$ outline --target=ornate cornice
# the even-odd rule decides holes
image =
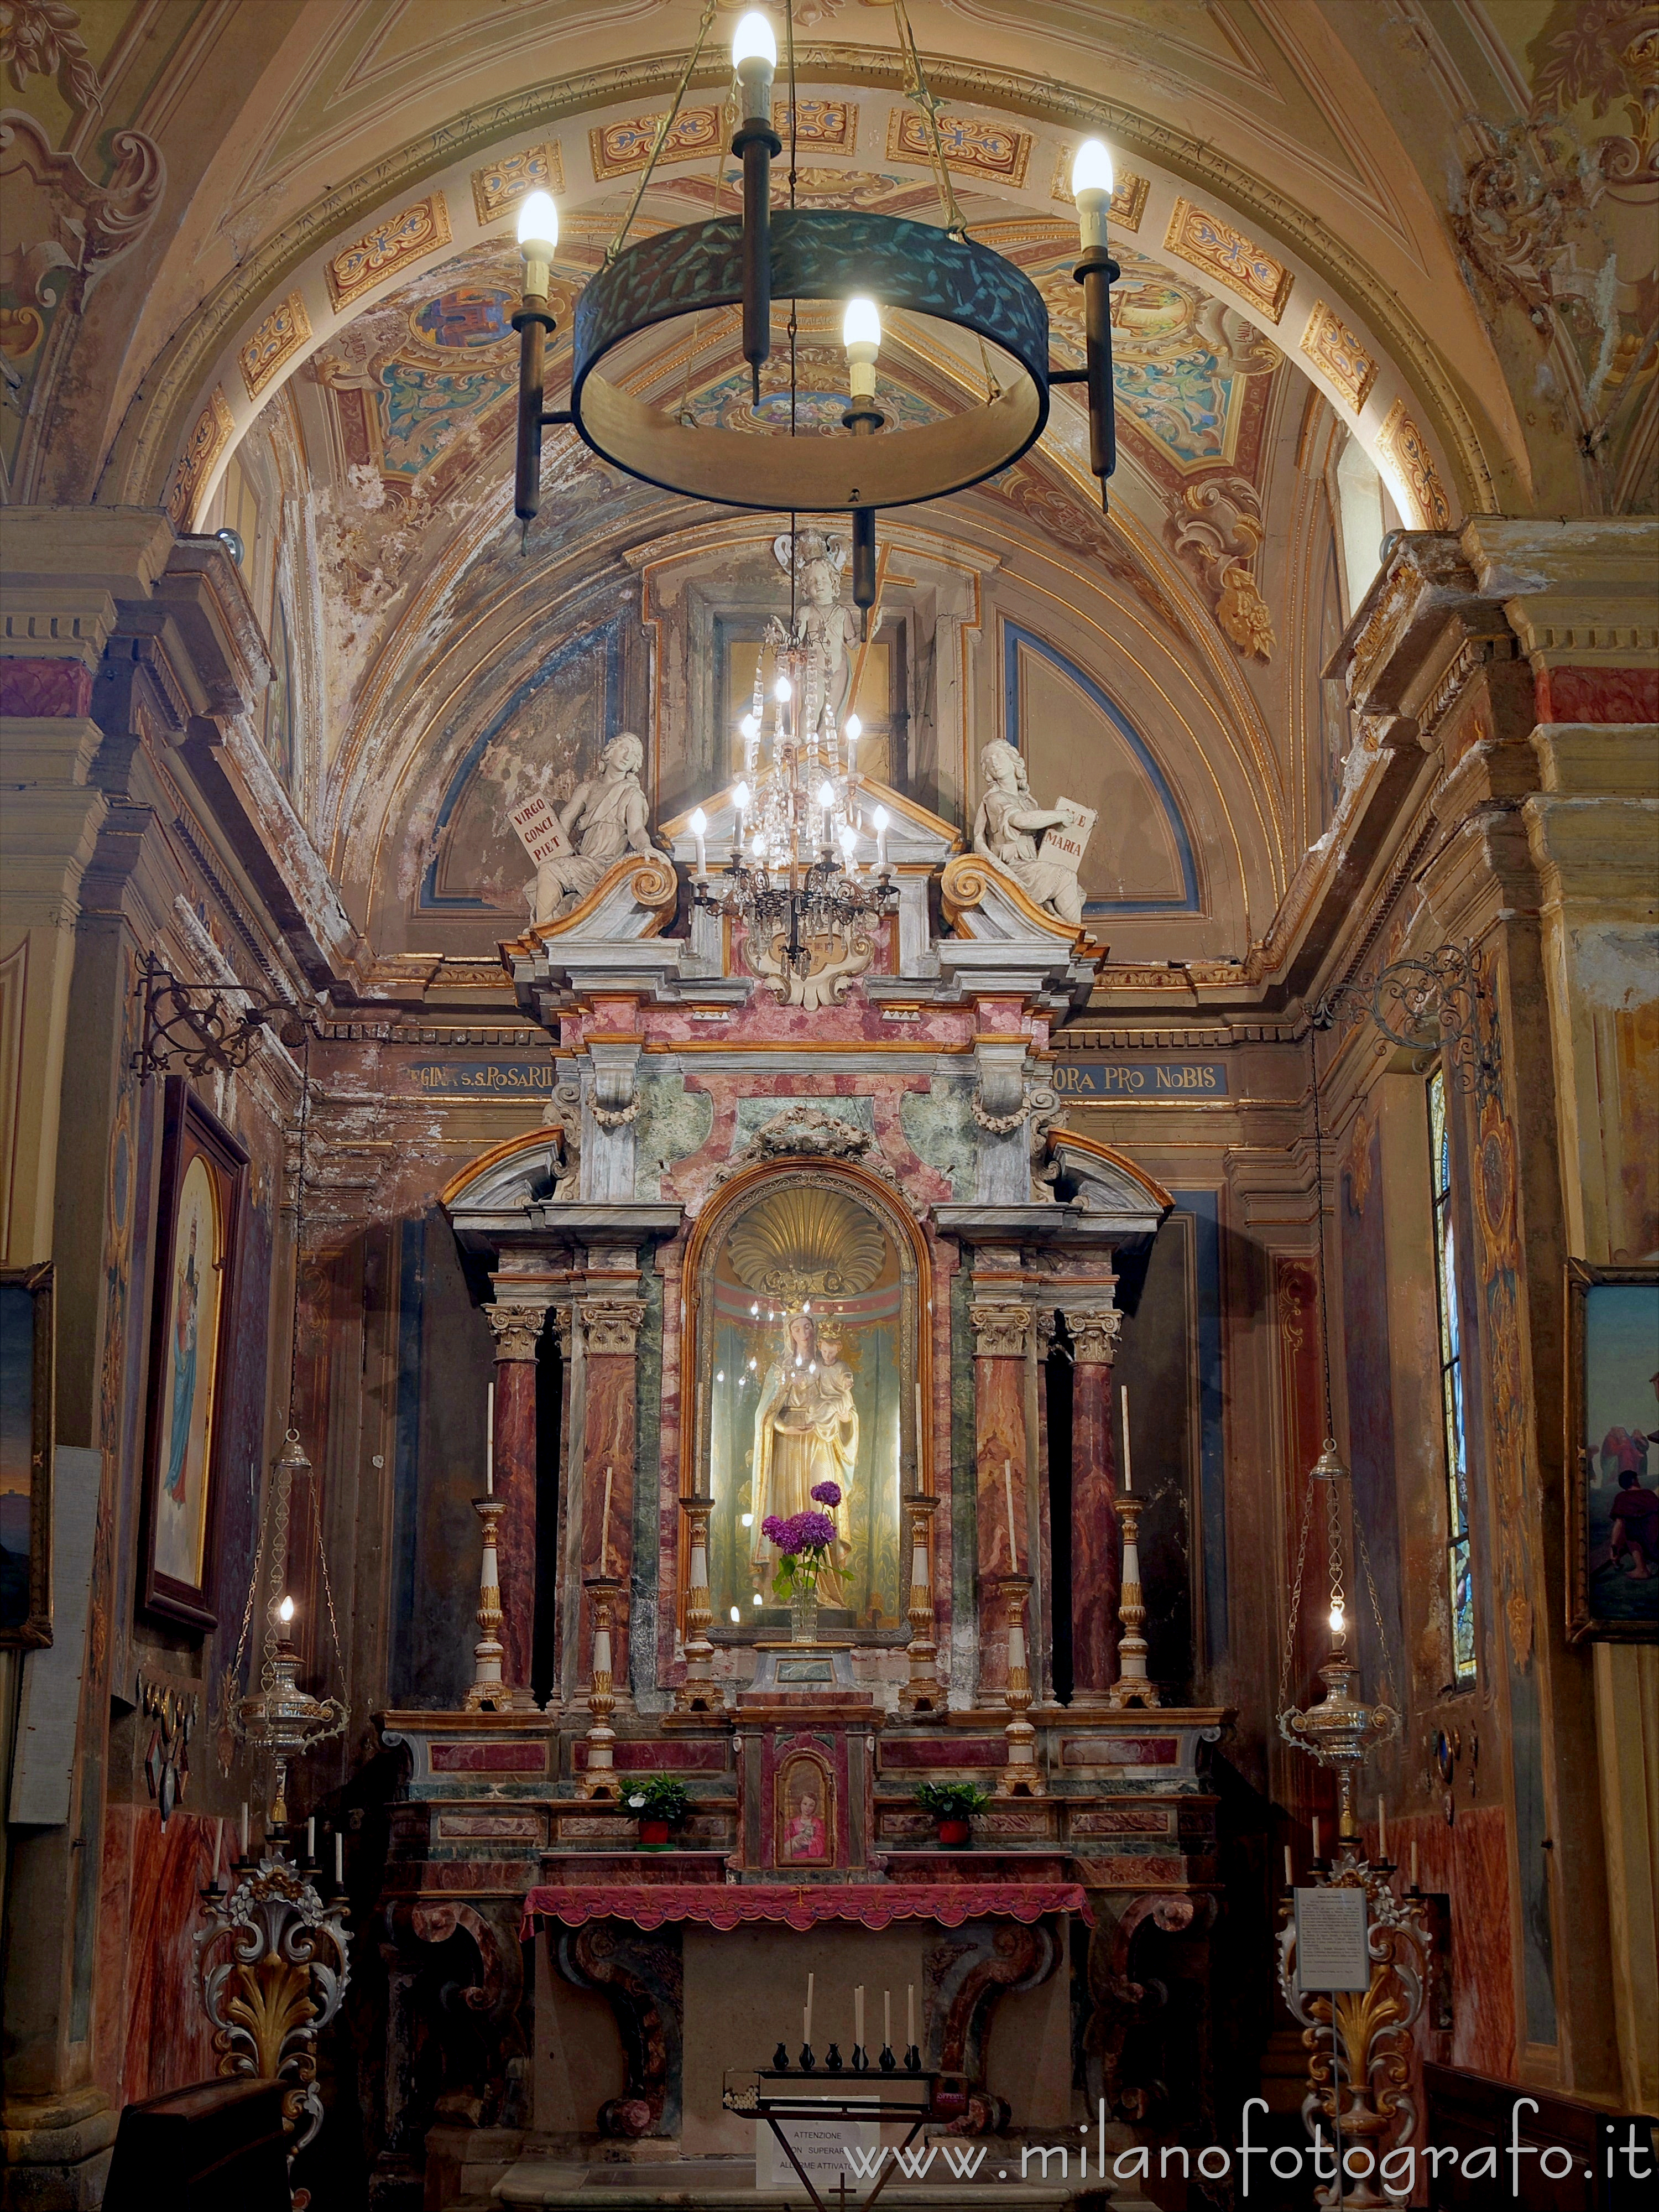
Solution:
[[[136,424],[124,459],[120,434],[101,475],[116,482],[115,498],[136,504],[158,504],[204,365],[218,356],[234,328],[326,240],[345,234],[391,198],[449,169],[469,153],[578,112],[672,88],[685,64],[683,54],[665,54],[560,78],[471,106],[410,140],[329,191],[240,263],[163,350],[131,401],[126,421]],[[1497,513],[1499,503],[1477,428],[1448,365],[1379,277],[1309,211],[1194,135],[1055,80],[931,54],[925,63],[935,94],[962,96],[1065,128],[1101,131],[1127,154],[1132,149],[1272,228],[1307,264],[1361,307],[1431,410],[1462,479],[1471,512]],[[797,45],[796,68],[805,81],[873,83],[902,91],[904,73],[899,55],[857,45]],[[723,82],[724,70],[713,63],[691,79],[703,87]]]

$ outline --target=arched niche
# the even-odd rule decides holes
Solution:
[[[767,1159],[740,1172],[706,1206],[690,1243],[685,1267],[686,1334],[683,1372],[690,1402],[682,1433],[681,1494],[710,1496],[709,1586],[716,1629],[736,1638],[776,1631],[775,1549],[761,1533],[765,1517],[811,1509],[810,1489],[825,1477],[837,1481],[838,1587],[822,1595],[829,1632],[896,1635],[903,1622],[909,1559],[901,1533],[900,1495],[917,1477],[917,1407],[931,1402],[930,1310],[933,1273],[927,1242],[911,1214],[878,1176],[854,1164],[804,1154]]]

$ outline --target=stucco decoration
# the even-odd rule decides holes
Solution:
[[[1264,536],[1259,495],[1247,478],[1233,476],[1207,478],[1188,487],[1172,514],[1170,529],[1172,544],[1214,597],[1216,620],[1240,653],[1270,661],[1277,642],[1270,611],[1260,591],[1254,568]]]
[[[534,921],[539,926],[572,914],[592,893],[618,862],[631,854],[657,857],[649,833],[647,805],[640,780],[644,763],[644,744],[635,733],[624,731],[611,740],[601,757],[599,774],[581,782],[557,813],[564,850],[543,859],[538,866],[533,896]]]
[[[1030,797],[1023,756],[1008,741],[997,738],[982,750],[980,758],[984,787],[972,828],[973,849],[1007,874],[1036,908],[1077,930],[1083,921],[1083,894],[1074,860],[1054,858],[1048,832],[1073,833],[1072,817],[1061,808],[1037,806]]]
[[[763,1123],[750,1141],[715,1173],[710,1188],[718,1188],[745,1167],[759,1163],[805,1157],[855,1163],[878,1176],[918,1218],[926,1207],[900,1185],[896,1172],[882,1153],[875,1135],[812,1103],[801,1103],[783,1110]]]

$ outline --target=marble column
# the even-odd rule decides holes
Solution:
[[[975,1342],[975,1484],[978,1547],[981,1697],[1002,1695],[1007,1680],[1007,1619],[1000,1588],[1006,1577],[1030,1573],[1030,1539],[1027,1499],[1026,1372],[1034,1310],[1023,1301],[975,1301],[969,1309]],[[1012,1540],[1008,1499],[1011,1489],[1013,1501]]]
[[[586,1297],[578,1302],[577,1311],[583,1331],[586,1377],[580,1555],[583,1578],[615,1577],[621,1586],[612,1610],[616,1651],[626,1655],[633,1546],[634,1483],[636,1442],[636,1340],[647,1310],[643,1301],[628,1297]],[[582,1668],[584,1680],[592,1679],[592,1620]],[[615,1669],[625,1686],[629,1674],[625,1661]]]
[[[494,1493],[502,1504],[497,1539],[504,1697],[514,1709],[533,1708],[531,1678],[537,1573],[537,1347],[545,1314],[542,1307],[498,1302],[484,1309],[495,1338],[493,1460]]]
[[[1113,1309],[1102,1308],[1066,1313],[1073,1352],[1072,1447],[1072,1530],[1071,1607],[1074,1705],[1103,1704],[1116,1674],[1120,1584],[1119,1528],[1113,1502],[1115,1486],[1112,1379],[1122,1316]]]

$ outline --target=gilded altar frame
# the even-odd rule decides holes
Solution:
[[[898,1255],[900,1277],[900,1489],[932,1490],[931,1414],[933,1385],[932,1318],[933,1274],[931,1250],[922,1227],[882,1179],[855,1162],[803,1154],[756,1162],[736,1173],[705,1205],[689,1239],[683,1279],[684,1307],[682,1373],[691,1380],[691,1403],[681,1426],[679,1482],[682,1498],[709,1496],[715,1328],[714,1291],[717,1261],[731,1230],[747,1211],[782,1188],[834,1185],[866,1210],[889,1236]],[[684,1632],[689,1554],[684,1528],[680,1532],[677,1613]],[[923,1411],[922,1432],[917,1433],[915,1414],[917,1385]]]

